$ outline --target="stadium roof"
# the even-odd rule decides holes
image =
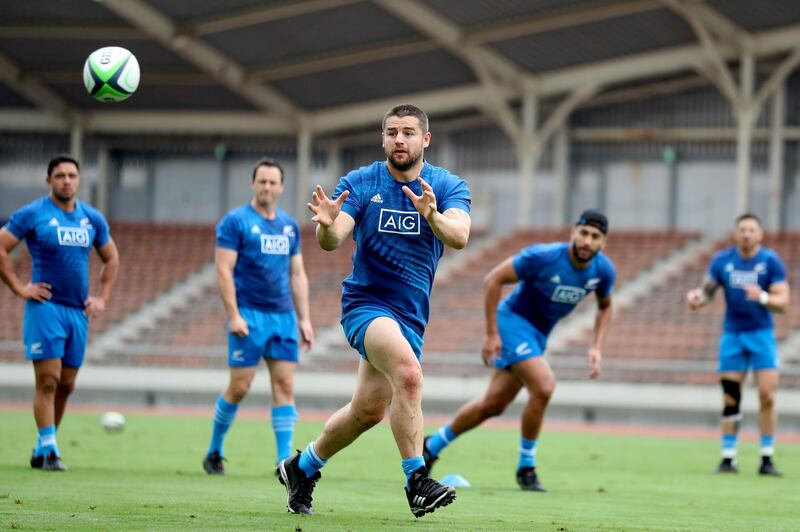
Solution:
[[[512,136],[525,126],[518,122],[516,108],[527,94],[584,101],[607,90],[640,86],[646,79],[658,80],[699,70],[724,90],[730,81],[719,67],[748,53],[757,58],[790,58],[782,66],[793,69],[800,60],[800,2],[789,0],[311,0],[280,1],[231,0],[0,0],[0,129],[12,131],[79,128],[88,133],[193,133],[292,134],[302,130],[316,136],[373,126],[385,110],[396,103],[413,102],[435,116],[487,114]],[[124,46],[136,54],[143,72],[138,92],[122,105],[94,102],[83,89],[81,70],[89,52],[106,45]]]

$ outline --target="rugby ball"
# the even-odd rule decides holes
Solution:
[[[137,59],[131,52],[124,48],[113,46],[107,46],[99,49],[91,53],[84,63],[83,74],[83,79],[86,90],[95,100],[106,102],[118,102],[126,100],[137,90],[140,80],[140,68]]]
[[[101,418],[101,426],[108,432],[118,432],[123,430],[125,425],[125,417],[119,412],[110,411],[103,414]]]

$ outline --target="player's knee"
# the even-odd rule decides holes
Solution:
[[[741,387],[741,383],[733,380],[725,379],[721,379],[721,385],[723,389],[724,406],[722,415],[723,419],[738,420],[740,417]]]
[[[775,402],[775,394],[773,390],[760,390],[759,395],[760,405],[762,409],[767,409],[773,407]]]
[[[69,381],[62,381],[58,383],[57,388],[57,392],[61,395],[70,395],[74,391],[75,387],[75,383],[74,379]]]
[[[59,384],[59,377],[55,374],[43,373],[36,376],[36,389],[38,392],[50,395],[55,393]]]
[[[407,364],[400,367],[396,372],[394,378],[397,388],[405,397],[418,397],[421,393],[423,379],[421,369],[418,364]]]
[[[228,390],[228,396],[233,399],[234,403],[239,403],[245,398],[249,391],[250,387],[250,382],[242,380],[240,381],[236,381],[231,383]]]
[[[532,395],[536,397],[537,400],[545,402],[549,401],[553,394],[555,389],[555,379],[552,378],[541,383],[533,390]]]
[[[353,414],[355,419],[359,424],[362,431],[365,431],[381,422],[385,416],[386,408],[386,404],[377,401],[354,409]]]
[[[481,406],[481,410],[484,417],[495,417],[501,415],[505,410],[507,403],[501,400],[491,399],[485,399]]]
[[[274,379],[272,384],[274,388],[274,392],[278,395],[289,400],[292,398],[293,392],[293,380],[291,376],[284,377],[282,376]]]

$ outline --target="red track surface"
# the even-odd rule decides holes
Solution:
[[[709,439],[716,440],[719,436],[719,429],[698,427],[651,425],[613,424],[607,423],[550,422],[546,420],[544,430],[563,432],[636,436],[647,437]],[[213,407],[175,407],[171,406],[147,407],[120,405],[70,405],[67,411],[100,414],[109,410],[117,410],[125,414],[148,415],[168,417],[184,417],[213,418]],[[243,408],[237,413],[237,417],[265,420],[269,418],[269,408]],[[306,420],[325,421],[332,412],[316,410],[299,410],[300,418]],[[517,428],[519,423],[516,419],[499,418],[487,421],[484,425],[490,427]],[[30,403],[10,402],[0,402],[0,411],[31,411]],[[779,443],[800,443],[800,432],[778,432]],[[746,430],[740,433],[740,439],[752,442],[758,441],[758,431]],[[428,415],[425,422],[435,425],[446,423],[451,418],[443,416]]]

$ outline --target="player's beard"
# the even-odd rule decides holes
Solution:
[[[53,193],[54,195],[59,201],[67,203],[68,202],[75,198],[77,192],[75,191],[68,195],[63,193],[59,193],[54,191]]]
[[[396,160],[394,153],[387,153],[387,158],[392,167],[399,171],[403,172],[408,170],[416,164],[422,155],[421,151],[416,155],[409,151],[405,151],[408,157],[407,161],[402,163]]]
[[[572,246],[573,248],[573,255],[576,261],[582,264],[588,263],[594,258],[597,253],[597,251],[592,252],[588,258],[583,259],[579,253],[579,247],[574,242]]]

